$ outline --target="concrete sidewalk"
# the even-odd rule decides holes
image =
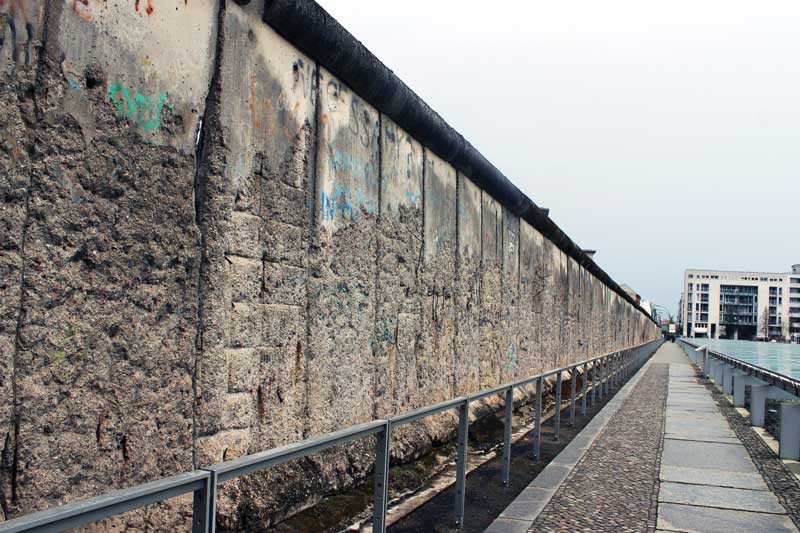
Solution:
[[[670,352],[669,376],[664,443],[660,471],[660,489],[658,495],[658,529],[664,531],[798,531],[776,497],[769,489],[747,450],[722,414],[718,405],[682,350],[670,344]]]
[[[601,427],[575,437],[581,449],[565,451],[571,464],[564,463],[559,455],[504,512],[487,531],[492,533],[538,531],[663,531],[667,532],[798,531],[778,499],[769,489],[747,450],[723,415],[716,401],[681,349],[673,343],[663,344],[654,356],[618,394],[617,403],[608,405],[609,413],[599,413]],[[542,480],[548,469],[561,475]]]

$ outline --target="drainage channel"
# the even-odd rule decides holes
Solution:
[[[503,422],[498,413],[485,416],[470,427],[469,471],[466,479],[465,532],[482,532],[548,464],[592,419],[628,380],[622,381],[592,407],[590,389],[585,416],[580,416],[581,402],[578,396],[575,426],[569,427],[569,400],[570,381],[564,380],[562,384],[562,403],[559,441],[554,440],[553,389],[543,398],[545,413],[542,422],[540,460],[533,459],[533,402],[521,406],[514,414],[514,427],[519,428],[513,435],[510,479],[506,487],[501,482]],[[388,509],[389,533],[453,532],[454,469],[455,447],[451,443],[437,447],[414,463],[392,467],[389,482],[395,493]],[[322,499],[317,505],[295,515],[268,529],[268,533],[309,532],[321,533],[352,532],[370,532],[372,485],[366,482],[361,487]],[[578,375],[577,390],[582,390],[582,378]]]

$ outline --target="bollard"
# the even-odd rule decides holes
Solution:
[[[710,374],[711,364],[713,359],[709,352],[707,347],[704,347],[702,356],[703,358],[703,373],[704,377],[711,378]]]
[[[561,394],[562,378],[561,371],[559,371],[556,377],[555,403],[554,424],[554,431],[553,440],[558,441],[560,432],[561,406]]]
[[[534,458],[538,461],[540,452],[541,428],[542,406],[542,376],[536,379],[536,393],[535,416],[534,439]]]
[[[504,433],[503,456],[503,462],[502,481],[504,485],[508,484],[510,477],[511,444],[513,417],[513,387],[509,387],[506,391],[505,396],[505,410]]]
[[[763,427],[765,423],[766,407],[766,399],[789,399],[793,397],[784,391],[767,384],[762,385],[751,385],[750,409],[750,417],[751,425],[755,427]]]
[[[734,386],[733,390],[734,404],[735,407],[745,407],[745,386],[766,384],[763,381],[746,374],[742,376],[736,376],[734,380]]]
[[[730,365],[725,365],[722,378],[722,384],[723,394],[730,396],[733,390],[733,377],[736,373],[741,371]]]
[[[386,523],[388,480],[390,448],[391,423],[386,420],[383,430],[376,434],[376,452],[375,469],[373,477],[373,520],[372,531],[376,533],[385,533],[386,529]]]
[[[707,375],[708,379],[712,381],[716,385],[715,377],[717,368],[720,363],[717,359],[710,355],[708,365],[708,371]]]
[[[589,374],[588,369],[588,363],[584,362],[583,366],[582,381],[582,391],[581,408],[581,412],[582,416],[586,416],[587,408],[588,386],[588,378]]]
[[[800,403],[782,403],[780,414],[780,427],[779,456],[781,459],[800,460]]]
[[[576,389],[577,367],[573,366],[571,370],[571,377],[570,406],[570,412],[569,423],[570,427],[574,427],[576,416]]]
[[[723,383],[723,374],[725,366],[729,366],[723,362],[718,360],[714,368],[713,378],[715,386],[720,389],[722,389]]]

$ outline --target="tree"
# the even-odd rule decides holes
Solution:
[[[758,336],[765,340],[769,340],[769,306],[765,306],[759,324],[759,330],[762,334]]]

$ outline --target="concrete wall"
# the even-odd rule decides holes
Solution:
[[[524,221],[414,139],[260,21],[258,2],[245,7],[208,0],[163,4],[145,0],[124,5],[90,0],[7,0],[1,4],[0,87],[0,182],[3,193],[0,301],[0,501],[5,518],[299,440],[480,389],[654,338],[659,332],[645,318]],[[219,511],[228,527],[256,528],[315,502],[321,495],[360,483],[371,469],[372,442],[366,441],[225,485]],[[454,434],[452,413],[398,430],[392,445],[396,460],[409,460]],[[135,528],[153,526],[182,515],[165,504],[124,519]]]

